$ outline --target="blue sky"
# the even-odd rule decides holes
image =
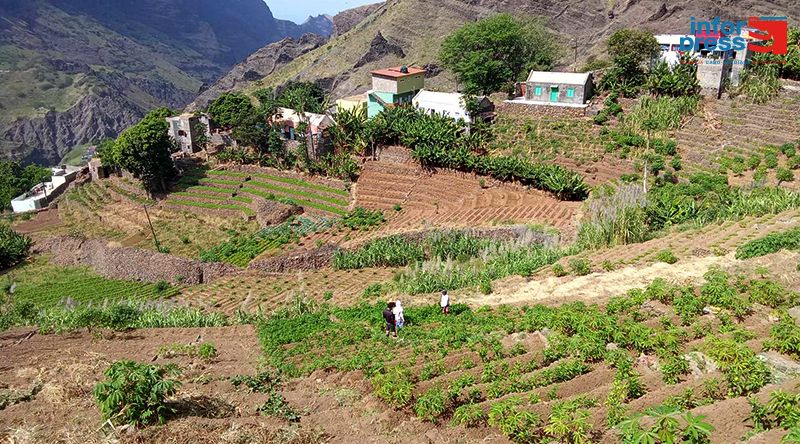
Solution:
[[[367,4],[379,2],[381,0],[265,0],[276,18],[287,19],[298,23],[302,23],[311,15],[315,15],[325,14],[334,15],[340,11]]]

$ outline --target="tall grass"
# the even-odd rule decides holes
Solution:
[[[644,96],[622,119],[622,130],[631,133],[638,133],[639,129],[644,127],[643,122],[650,120],[658,121],[660,128],[657,129],[662,131],[680,128],[685,117],[693,115],[699,102],[699,98],[695,96],[670,97],[666,96],[658,97]]]
[[[649,231],[645,209],[647,205],[647,197],[642,188],[637,184],[624,184],[615,190],[609,189],[602,190],[598,195],[591,197],[587,203],[586,220],[580,227],[578,235],[578,244],[586,248],[597,248],[614,245],[620,245],[646,241]]]
[[[435,258],[429,261],[418,263],[397,276],[395,284],[401,292],[412,294],[432,293],[444,289],[450,290],[477,286],[512,275],[529,276],[542,267],[552,264],[562,257],[577,253],[581,249],[575,246],[564,249],[541,245],[528,245],[518,242],[513,243],[494,244],[484,250],[479,257],[467,262],[458,262],[451,259]]]
[[[221,313],[207,313],[200,310],[181,306],[162,301],[145,303],[137,301],[106,301],[101,304],[79,304],[68,298],[58,305],[42,308],[30,302],[15,305],[2,313],[4,318],[0,324],[5,328],[13,326],[37,326],[42,334],[71,332],[84,328],[107,328],[117,330],[148,328],[188,328],[225,326],[231,324],[227,316]]]

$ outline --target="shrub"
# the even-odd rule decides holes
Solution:
[[[796,358],[800,358],[800,327],[790,315],[784,314],[781,318],[778,324],[772,327],[769,339],[764,344],[764,348],[768,350],[774,350],[792,356]]]
[[[31,239],[24,235],[18,233],[6,225],[0,223],[0,271],[17,264],[27,258],[31,243]]]
[[[675,384],[680,382],[680,376],[686,375],[690,372],[689,363],[683,356],[671,356],[663,362],[661,368],[663,381],[668,384]]]
[[[706,342],[705,351],[718,363],[721,370],[725,376],[731,396],[741,396],[756,392],[768,382],[770,375],[769,369],[746,345],[730,339],[721,339],[712,336]]]
[[[777,252],[783,249],[788,249],[793,250],[800,249],[800,227],[783,232],[770,234],[758,239],[752,240],[737,248],[736,255],[736,259],[746,259],[758,257]]]
[[[398,366],[389,369],[384,373],[375,374],[372,379],[372,384],[377,396],[382,399],[394,408],[399,409],[405,406],[410,402],[412,395],[413,385],[410,374],[405,368]]]
[[[135,425],[156,423],[163,424],[169,414],[175,411],[167,405],[166,398],[174,395],[180,385],[179,381],[164,378],[171,372],[167,368],[154,365],[142,364],[131,361],[116,361],[104,373],[105,379],[96,385],[94,389],[94,396],[100,408],[103,418],[107,420],[114,420],[119,419],[126,423]]]
[[[794,175],[793,171],[787,168],[778,168],[776,172],[776,178],[779,183],[785,182],[789,182],[794,181]]]
[[[492,287],[492,283],[491,279],[487,276],[483,276],[480,281],[479,284],[479,290],[482,294],[487,295],[491,294],[493,290]]]
[[[380,210],[368,210],[360,207],[359,206],[342,217],[340,224],[353,230],[358,230],[369,229],[380,225],[385,222],[385,218],[383,214]]]
[[[657,253],[656,258],[658,261],[663,262],[669,264],[675,264],[678,260],[674,253],[673,253],[671,249],[665,249]]]
[[[217,349],[213,343],[203,343],[198,346],[197,355],[202,359],[206,360],[210,360],[214,358],[218,355]]]
[[[513,396],[501,401],[497,402],[491,405],[488,415],[488,424],[497,428],[512,441],[523,443],[534,442],[539,433],[538,430],[541,421],[538,415],[532,412],[522,410],[518,407],[522,404],[522,399],[517,396]]]
[[[747,168],[750,170],[755,170],[761,163],[761,158],[762,157],[757,154],[751,154],[751,156],[747,159],[746,164]]]
[[[262,414],[283,418],[289,421],[294,422],[299,421],[300,415],[293,409],[289,405],[283,396],[276,390],[271,390],[269,393],[269,398],[265,403],[258,407],[257,411]]]
[[[462,425],[468,427],[478,427],[485,419],[486,415],[480,406],[473,403],[458,406],[453,413],[452,424],[455,425]]]
[[[608,272],[613,271],[616,269],[616,265],[612,262],[609,260],[605,260],[601,263],[601,267],[603,270]]]
[[[556,277],[562,277],[567,275],[568,274],[566,270],[564,269],[563,265],[556,263],[551,266],[551,270]]]
[[[447,400],[444,391],[438,387],[433,387],[420,396],[414,406],[414,411],[419,418],[426,421],[435,422],[445,411],[447,404]]]
[[[583,276],[587,275],[591,273],[590,262],[586,259],[572,259],[569,263],[571,269],[573,274],[577,276]]]

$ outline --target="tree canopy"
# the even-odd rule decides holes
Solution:
[[[27,191],[37,184],[49,179],[51,175],[51,170],[47,168],[36,165],[21,166],[20,162],[0,160],[0,209],[9,208],[11,200]]]
[[[255,112],[254,108],[249,97],[243,93],[239,92],[226,92],[213,101],[208,107],[207,111],[212,120],[218,125],[227,128],[231,128],[237,126]]]
[[[327,107],[327,98],[324,90],[318,84],[311,82],[289,82],[282,90],[277,99],[278,105],[284,107],[293,109],[300,112],[324,113]]]
[[[506,14],[499,14],[476,22],[467,24],[446,38],[442,45],[440,56],[443,64],[454,72],[468,94],[485,94],[513,88],[514,82],[523,80],[529,70],[550,70],[559,52],[559,48],[552,34],[545,27],[542,20],[537,18],[519,18]]]
[[[106,164],[119,166],[141,180],[149,191],[166,191],[166,181],[172,179],[175,175],[175,169],[170,153],[175,149],[175,145],[168,133],[169,128],[166,118],[174,114],[171,110],[164,108],[159,108],[150,112],[138,123],[122,132],[112,145],[100,151],[102,160]]]
[[[650,31],[635,29],[621,29],[612,34],[607,43],[607,49],[612,61],[612,67],[605,75],[601,84],[602,89],[614,89],[629,95],[643,85],[646,79],[645,64],[660,55],[661,48],[658,42]]]

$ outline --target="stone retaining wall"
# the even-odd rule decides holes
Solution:
[[[57,237],[37,241],[33,249],[35,253],[49,254],[53,263],[64,266],[88,266],[106,278],[150,282],[166,281],[174,283],[197,284],[207,283],[239,271],[235,266],[218,263],[206,263],[148,250],[118,246],[105,240],[89,240],[73,237]]]
[[[519,116],[540,117],[584,117],[586,114],[586,109],[569,107],[544,105],[532,105],[504,102],[498,105],[498,111],[502,113],[507,113]]]
[[[329,266],[333,255],[338,249],[338,247],[328,245],[323,247],[292,254],[263,259],[251,262],[247,268],[269,273],[281,273],[289,271],[307,271],[319,269]]]

